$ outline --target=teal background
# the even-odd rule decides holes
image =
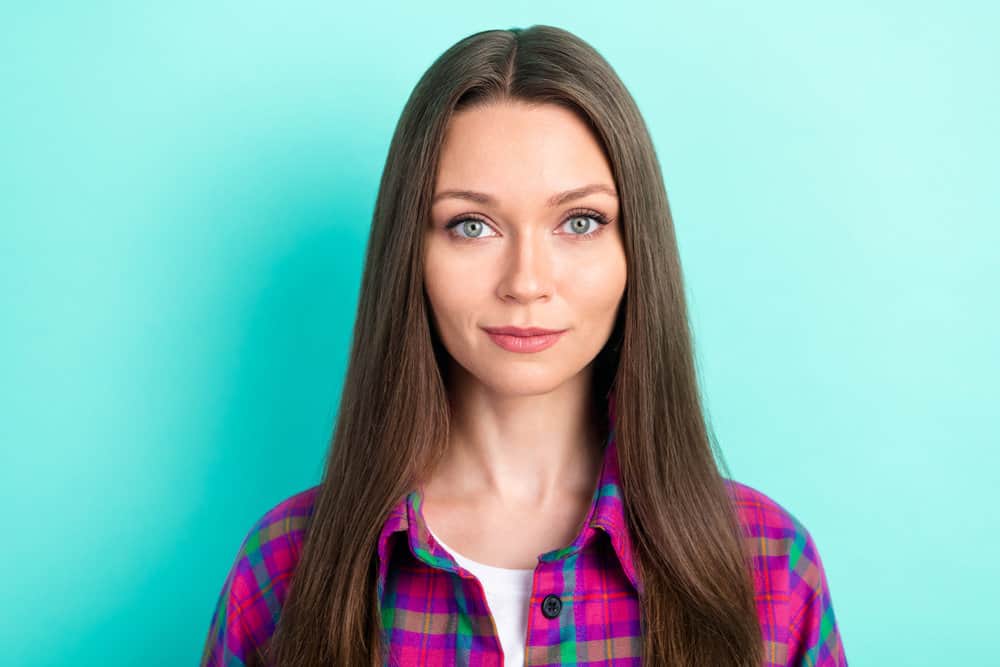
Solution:
[[[344,373],[370,217],[393,126],[418,76],[450,44],[478,30],[550,23],[576,32],[608,58],[635,96],[654,136],[676,222],[709,415],[735,477],[769,494],[810,528],[822,556],[851,665],[998,664],[996,656],[998,428],[998,128],[998,11],[993,3],[652,3],[506,2],[483,8],[463,3],[93,3],[7,4],[0,12],[0,351],[0,478],[5,526],[0,639],[6,665],[196,665],[222,581],[248,528],[268,507],[318,482]]]

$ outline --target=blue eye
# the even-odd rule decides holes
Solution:
[[[461,228],[467,235],[459,235],[463,239],[471,239],[483,237],[487,226],[485,222],[477,218],[462,218],[448,224],[446,229]]]
[[[594,210],[584,209],[570,212],[564,220],[561,226],[569,224],[572,231],[569,235],[584,240],[591,239],[597,236],[610,221],[606,216]],[[445,227],[451,236],[461,241],[473,241],[480,238],[488,238],[492,235],[485,232],[493,228],[484,220],[478,217],[467,215],[449,222]],[[455,233],[454,229],[461,229],[464,233]],[[594,225],[588,224],[587,220],[592,221]],[[581,225],[578,221],[584,221]]]
[[[586,235],[589,231],[590,225],[585,222],[582,226],[573,224],[578,221],[586,221],[591,220],[598,224],[602,224],[595,216],[587,215],[574,215],[565,222],[570,223],[569,228],[575,232],[580,232],[580,235]]]

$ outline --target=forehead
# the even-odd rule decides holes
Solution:
[[[449,122],[442,146],[436,178],[436,191],[453,188],[480,189],[497,193],[502,198],[504,193],[517,193],[521,198],[535,193],[543,199],[553,192],[591,183],[614,185],[611,168],[599,140],[584,120],[571,110],[555,104],[530,105],[523,102],[503,102],[463,110],[453,115]]]

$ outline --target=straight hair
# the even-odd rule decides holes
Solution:
[[[624,506],[644,592],[640,597],[643,665],[698,667],[760,667],[763,659],[763,642],[755,605],[752,564],[735,505],[717,465],[727,468],[702,412],[678,249],[661,170],[647,127],[633,98],[606,60],[591,45],[569,32],[549,25],[475,32],[447,49],[420,78],[404,107],[392,138],[374,209],[342,399],[301,554],[274,635],[255,660],[283,667],[381,667],[387,656],[377,597],[377,538],[388,513],[441,458],[449,440],[450,419],[444,362],[448,358],[431,324],[423,277],[424,240],[443,137],[451,114],[474,106],[508,101],[559,105],[579,115],[595,133],[611,166],[620,199],[620,218],[627,263],[626,287],[611,336],[595,359],[591,395],[595,414],[607,416],[612,407]]]

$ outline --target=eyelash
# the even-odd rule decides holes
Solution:
[[[611,221],[608,217],[593,209],[576,209],[569,212],[560,224],[560,226],[572,219],[579,217],[592,218],[598,225],[593,231],[583,234],[569,234],[582,240],[591,240],[600,235]],[[473,214],[466,214],[446,224],[445,229],[452,238],[459,241],[478,241],[481,237],[465,237],[455,234],[451,230],[464,222],[471,221],[477,221],[489,225],[485,219]]]

